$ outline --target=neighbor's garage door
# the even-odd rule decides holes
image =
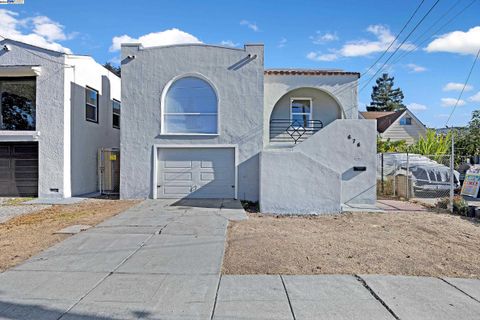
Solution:
[[[157,187],[157,198],[234,198],[235,192],[235,154],[233,148],[158,148]]]
[[[38,143],[0,143],[0,196],[37,196],[38,192]]]

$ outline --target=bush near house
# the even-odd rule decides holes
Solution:
[[[468,203],[464,200],[462,196],[458,195],[454,196],[453,203],[453,213],[459,215],[464,216],[468,216],[469,206],[468,208]],[[448,197],[444,198],[443,198],[437,202],[437,208],[447,210],[449,207],[450,201]]]

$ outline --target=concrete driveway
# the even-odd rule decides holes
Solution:
[[[105,319],[109,320],[132,319],[367,319],[480,319],[480,280],[430,278],[394,276],[359,276],[337,275],[314,276],[244,275],[220,276],[226,232],[228,221],[247,218],[238,201],[224,200],[167,202],[148,200],[95,227],[72,237],[13,269],[0,274],[0,319],[65,320]]]

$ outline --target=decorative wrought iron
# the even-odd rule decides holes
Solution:
[[[292,140],[296,144],[303,141],[318,131],[323,128],[323,123],[319,120],[307,120],[299,121],[301,120],[279,119],[272,119],[270,122],[270,142],[291,142]]]

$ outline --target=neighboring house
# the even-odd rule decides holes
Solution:
[[[119,147],[120,79],[88,56],[71,55],[44,49],[12,40],[1,40],[0,48],[0,196],[31,196],[64,198],[98,191],[97,162],[97,150],[102,147]]]
[[[359,73],[336,70],[298,70],[286,69],[264,70],[264,45],[247,45],[242,49],[197,44],[144,48],[139,44],[123,44],[122,49],[122,88],[121,173],[120,186],[121,198],[235,198],[252,201],[259,201],[261,212],[290,213],[320,213],[341,211],[343,204],[374,204],[376,199],[376,134],[374,121],[358,120],[357,89]]]
[[[406,108],[401,110],[389,112],[360,112],[364,119],[377,120],[377,128],[378,136],[385,140],[389,139],[392,141],[406,140],[407,144],[412,144],[418,141],[419,137],[425,136],[427,130],[426,126],[408,109]]]

